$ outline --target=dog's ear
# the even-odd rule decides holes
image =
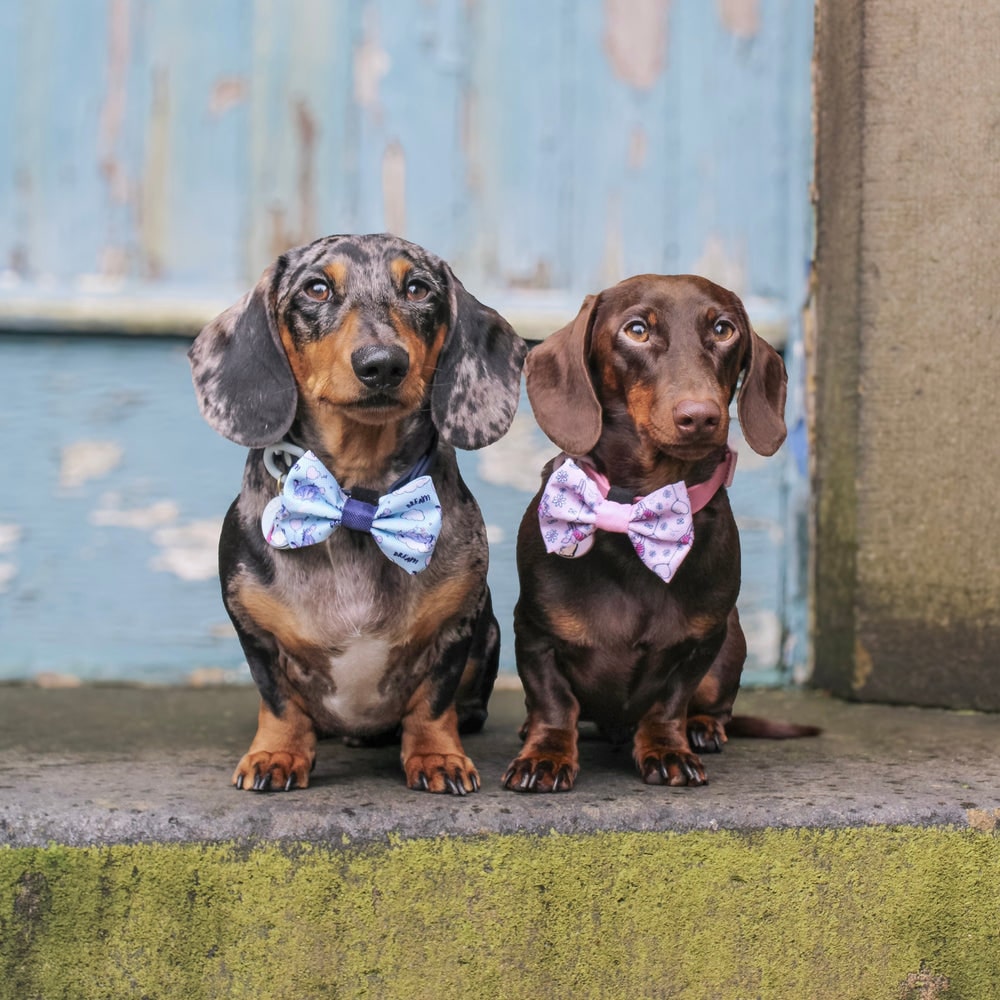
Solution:
[[[588,362],[591,329],[599,297],[587,295],[577,316],[571,323],[550,335],[529,354],[525,367],[527,392],[538,426],[557,446],[569,455],[580,456],[587,454],[597,443],[602,429],[602,410],[592,383]]]
[[[431,396],[431,412],[434,423],[443,438],[456,447],[471,450],[493,443],[505,434],[511,424],[519,402],[521,372],[528,347],[497,312],[479,302],[448,269],[450,308],[450,327],[439,356]]]
[[[266,270],[254,289],[204,327],[188,351],[196,394],[201,413],[210,425],[223,436],[245,447],[262,447],[280,441],[296,416],[297,388],[284,350],[278,338],[273,302],[274,267]]]
[[[737,401],[738,416],[745,439],[754,451],[766,457],[774,454],[787,436],[784,415],[787,381],[787,374],[782,358],[767,342],[757,335],[747,322],[749,333],[748,357],[744,363],[744,374]]]

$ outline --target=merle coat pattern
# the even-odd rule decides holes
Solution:
[[[502,318],[467,292],[445,262],[422,248],[390,235],[330,236],[282,254],[244,298],[205,327],[189,351],[198,403],[205,418],[219,433],[249,449],[241,490],[224,520],[219,553],[223,597],[261,696],[257,734],[232,777],[236,787],[264,790],[307,786],[320,735],[376,740],[399,728],[403,769],[408,787],[461,795],[479,788],[479,775],[463,749],[458,732],[481,728],[497,668],[498,632],[486,583],[488,552],[482,516],[457,467],[454,448],[480,448],[504,435],[516,410],[525,345]],[[278,488],[263,463],[263,448],[283,440],[314,452],[346,491],[384,492],[426,453],[434,454],[430,472],[442,505],[442,531],[428,569],[411,576],[382,556],[371,536],[339,528],[324,543],[293,550],[273,550],[262,537],[261,513]]]

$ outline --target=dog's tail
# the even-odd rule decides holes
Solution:
[[[726,735],[733,737],[779,740],[818,736],[823,730],[816,726],[792,723],[751,716],[742,716],[736,715],[725,725]]]

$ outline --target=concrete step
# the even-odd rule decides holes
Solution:
[[[324,742],[310,789],[264,795],[230,789],[228,777],[254,732],[256,694],[246,689],[91,687],[64,690],[0,687],[0,889],[0,998],[181,997],[763,997],[1000,997],[1000,748],[996,716],[841,703],[812,692],[744,692],[739,711],[822,725],[822,737],[788,742],[736,741],[706,762],[711,784],[701,789],[648,788],[639,781],[628,753],[588,737],[582,743],[582,773],[574,792],[546,797],[501,791],[499,778],[519,745],[520,693],[498,691],[486,731],[465,741],[485,783],[479,794],[458,798],[410,792],[403,786],[396,747],[361,750]]]

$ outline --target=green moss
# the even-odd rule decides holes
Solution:
[[[3,1000],[128,998],[323,998],[592,997],[891,998],[1000,996],[1000,840],[968,831],[872,828],[862,830],[668,834],[641,833],[407,841],[378,846],[131,846],[0,850],[0,996]]]

